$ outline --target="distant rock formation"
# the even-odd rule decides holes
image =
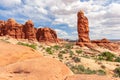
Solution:
[[[89,31],[88,20],[86,16],[84,16],[84,12],[80,10],[77,15],[78,18],[77,23],[78,38],[78,42],[76,44],[82,47],[87,46],[85,47],[93,48],[99,46],[105,48],[106,48],[113,51],[119,49],[118,45],[109,41],[110,40],[103,38],[105,39],[100,40],[96,40],[90,41],[89,35]]]
[[[89,33],[88,20],[86,16],[84,16],[84,12],[80,10],[77,15],[78,19],[77,23],[78,37],[78,39],[79,37],[78,42],[90,42]]]
[[[77,45],[80,45],[81,47],[85,46],[86,43],[90,43],[89,33],[88,20],[86,16],[84,16],[84,12],[80,10],[77,14],[78,19],[77,20],[77,26],[78,36],[78,40]],[[85,43],[85,44],[84,45],[84,43]]]
[[[23,29],[25,34],[25,39],[34,40],[36,40],[36,32],[34,26],[34,22],[33,24],[32,20],[28,20],[25,24]]]
[[[37,40],[40,42],[58,42],[59,41],[57,37],[57,35],[55,31],[47,27],[43,28],[39,28],[36,34]]]
[[[40,28],[38,29],[34,27],[34,22],[33,24],[32,20],[28,20],[24,25],[22,24],[17,23],[14,19],[9,19],[6,21],[0,20],[0,36],[6,36],[7,35],[13,37],[11,38],[21,39],[36,40],[38,40],[40,42],[50,42],[54,43],[55,41],[55,43],[59,41],[57,37],[57,35],[55,31],[49,28]]]

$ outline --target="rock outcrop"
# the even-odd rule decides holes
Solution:
[[[24,25],[22,24],[17,23],[14,19],[9,19],[6,21],[2,21],[1,19],[0,24],[0,36],[6,36],[7,35],[13,37],[11,38],[21,39],[36,40],[38,40],[40,42],[50,42],[54,43],[59,42],[59,38],[58,40],[57,35],[55,31],[49,28],[40,28],[38,29],[34,27],[34,22],[33,24],[32,20],[28,20]]]
[[[90,41],[89,34],[89,30],[88,21],[87,17],[84,16],[84,12],[83,11],[79,11],[77,15],[78,18],[77,23],[78,37],[78,42],[76,44],[82,47],[86,46],[87,47],[92,48],[100,46],[101,47],[106,48],[110,50],[114,51],[118,49],[119,49],[118,45],[114,43],[111,42],[107,39],[98,40]]]
[[[34,22],[33,24],[32,20],[28,20],[25,24],[23,29],[25,34],[25,39],[34,40],[36,39],[36,32],[34,26]]]
[[[90,44],[89,31],[88,20],[86,16],[84,16],[84,12],[80,10],[77,14],[77,19],[78,17],[77,21],[77,25],[78,37],[78,42],[76,44],[82,47],[86,45],[87,43],[87,46],[89,42]]]
[[[55,43],[59,42],[58,37],[57,39],[57,35],[55,31],[47,27],[43,28],[39,28],[36,34],[37,40],[40,42],[57,42]]]
[[[89,35],[89,33],[88,20],[86,16],[85,17],[83,11],[79,11],[77,15],[78,19],[77,23],[78,37],[78,39],[79,37],[78,42],[90,42]]]

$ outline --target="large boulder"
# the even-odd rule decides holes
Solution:
[[[55,31],[47,27],[43,28],[39,28],[36,34],[37,40],[40,42],[50,42],[55,43],[59,42],[58,37],[57,39],[57,35]]]

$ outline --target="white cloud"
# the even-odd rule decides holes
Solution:
[[[112,0],[92,0],[81,2],[79,1],[81,0],[0,0],[0,6],[10,8],[9,10],[0,10],[0,15],[4,17],[6,17],[6,16],[15,18],[18,20],[22,20],[24,21],[26,19],[20,19],[23,18],[32,19],[34,23],[45,22],[50,22],[55,25],[58,24],[67,24],[68,26],[68,28],[64,30],[65,31],[57,29],[56,31],[61,38],[70,38],[74,39],[77,38],[77,34],[76,31],[69,33],[68,34],[65,30],[67,30],[73,28],[77,28],[77,15],[76,15],[79,10],[82,9],[85,11],[85,15],[87,16],[89,20],[90,32],[91,39],[95,39],[104,37],[111,38],[115,38],[120,36],[118,33],[119,33],[120,23],[119,24],[120,18],[120,9],[119,11],[120,5],[119,0],[114,1]],[[115,35],[112,37],[108,35],[110,35]],[[52,16],[54,19],[49,18]],[[20,17],[23,16],[25,17]]]
[[[0,5],[4,7],[10,8],[21,4],[21,0],[0,0]]]

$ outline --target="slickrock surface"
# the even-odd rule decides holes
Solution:
[[[30,48],[18,45],[14,45],[7,43],[0,42],[0,80],[63,80],[68,76],[73,74],[68,67],[59,61],[48,57],[44,57],[39,53],[36,51]]]

